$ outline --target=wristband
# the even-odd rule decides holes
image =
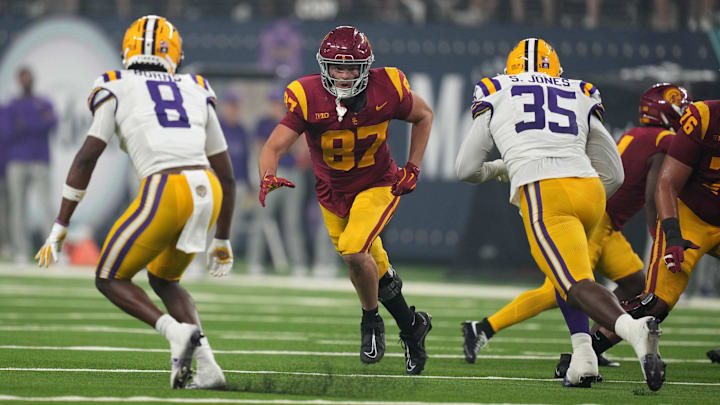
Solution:
[[[666,240],[678,239],[682,239],[681,228],[680,229],[679,218],[670,217],[665,219],[661,223],[661,227],[665,234]]]
[[[70,186],[64,183],[62,193],[62,197],[66,199],[71,201],[80,202],[84,196],[86,191],[77,189]]]

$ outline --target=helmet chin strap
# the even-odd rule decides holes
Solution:
[[[340,123],[343,119],[348,110],[340,101],[342,98],[338,95],[335,101],[336,105],[336,111],[338,115],[338,120]]]

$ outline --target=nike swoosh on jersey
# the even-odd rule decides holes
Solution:
[[[375,106],[376,110],[376,111],[380,111],[387,103],[387,101],[382,104],[378,106],[377,105]]]

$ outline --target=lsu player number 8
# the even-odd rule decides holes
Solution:
[[[192,376],[194,385],[200,388],[217,388],[225,386],[225,379],[202,332],[198,315],[191,297],[179,284],[180,278],[197,253],[206,251],[206,233],[216,224],[215,236],[207,252],[207,268],[212,275],[221,276],[229,271],[233,263],[229,235],[234,202],[234,179],[226,142],[215,112],[215,93],[203,76],[176,73],[183,59],[181,36],[173,25],[163,17],[150,15],[137,19],[128,29],[123,40],[122,59],[125,69],[105,72],[96,81],[87,103],[94,118],[84,143],[76,155],[68,174],[60,210],[50,235],[38,254],[39,264],[46,265],[57,258],[73,212],[83,196],[97,161],[112,137],[117,136],[121,147],[129,156],[141,182],[139,194],[114,224],[104,242],[96,268],[95,284],[99,291],[118,307],[154,328],[169,340],[171,352],[171,387],[184,388]],[[131,279],[145,267],[152,288],[164,303],[168,313],[163,313]],[[198,372],[193,378],[191,367],[193,357],[197,358]]]

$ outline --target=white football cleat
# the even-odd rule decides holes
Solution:
[[[575,349],[572,355],[571,360],[563,381],[563,387],[575,387],[590,388],[592,382],[599,380],[599,374],[597,356],[590,345],[584,345]]]
[[[170,380],[171,388],[184,388],[188,381],[192,375],[192,360],[195,348],[199,346],[202,335],[200,329],[197,325],[184,323],[180,323],[169,339],[170,343],[171,359],[171,373]]]
[[[647,384],[651,391],[658,391],[662,386],[665,380],[666,364],[661,358],[659,351],[659,338],[662,332],[656,319],[650,315],[636,320],[638,331],[634,333],[630,342],[636,353],[640,361],[641,367]]]
[[[225,377],[220,367],[214,362],[202,362],[198,361],[196,374],[192,378],[192,382],[186,387],[193,389],[224,389],[227,385]]]

